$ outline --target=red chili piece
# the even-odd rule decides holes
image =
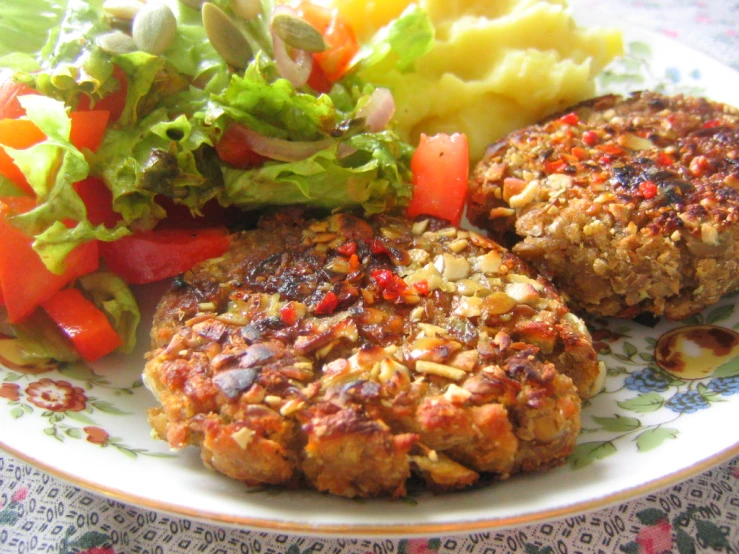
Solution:
[[[665,167],[670,166],[674,164],[674,161],[670,155],[663,151],[659,154],[657,162],[660,166]]]
[[[282,321],[287,324],[290,325],[294,324],[298,318],[297,310],[295,308],[293,304],[287,304],[280,309],[280,316]]]
[[[429,286],[427,281],[426,280],[422,280],[415,283],[414,284],[415,289],[423,296],[427,296],[429,293]]]
[[[574,112],[570,112],[559,119],[559,121],[567,125],[576,125],[579,123],[579,119],[578,115]]]
[[[705,129],[710,128],[716,127],[721,125],[721,120],[717,120],[713,119],[715,120],[710,120],[704,123],[702,127]]]
[[[356,254],[357,250],[357,245],[355,241],[349,241],[336,248],[336,252],[344,256],[350,257],[355,254]]]
[[[587,131],[583,133],[582,138],[583,142],[589,146],[595,146],[599,142],[600,138],[598,134],[594,131]]]
[[[650,199],[655,197],[658,193],[658,187],[654,182],[650,181],[643,181],[639,186],[639,191],[645,199]]]
[[[376,255],[384,254],[385,253],[389,253],[388,249],[380,240],[375,238],[371,240],[370,244],[369,244],[371,252]]]
[[[382,297],[386,300],[393,301],[398,299],[402,294],[408,290],[408,287],[401,277],[393,273],[391,270],[374,270],[371,272],[371,276],[378,284],[382,292]]]
[[[549,162],[546,163],[544,168],[546,173],[556,173],[564,171],[567,166],[566,162],[560,159],[555,161]]]
[[[322,299],[318,304],[315,309],[315,313],[321,315],[329,314],[333,313],[338,305],[338,299],[336,295],[333,291],[329,291]]]

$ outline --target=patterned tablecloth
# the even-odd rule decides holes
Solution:
[[[486,554],[517,552],[529,554],[622,552],[637,553],[739,552],[739,458],[665,490],[611,508],[548,523],[502,531],[425,539],[381,540],[317,538],[271,534],[204,524],[119,503],[73,487],[5,454],[0,454],[0,553],[46,552],[99,554],[190,553],[281,553],[298,554],[317,552],[332,554],[459,552]],[[615,19],[653,30],[690,45],[739,70],[739,3],[733,0],[579,0],[579,5],[613,14]]]

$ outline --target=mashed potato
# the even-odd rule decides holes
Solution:
[[[622,52],[621,36],[616,30],[582,29],[576,26],[564,0],[417,0],[430,16],[436,28],[436,43],[431,51],[416,62],[416,72],[403,74],[392,68],[378,68],[370,75],[364,75],[375,83],[391,88],[396,98],[398,130],[408,140],[415,141],[419,133],[464,132],[468,135],[472,160],[479,159],[490,142],[517,128],[530,124],[549,114],[594,94],[594,76],[610,61]],[[331,0],[354,27],[360,40],[364,40],[401,13],[411,2],[407,0]]]

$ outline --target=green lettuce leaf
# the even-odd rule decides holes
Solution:
[[[34,209],[12,218],[12,224],[34,238],[34,247],[49,270],[55,273],[61,273],[65,270],[64,261],[68,253],[77,246],[91,240],[112,241],[129,232],[123,226],[110,231],[103,226],[93,227],[88,220],[86,207],[74,188],[73,184],[87,177],[89,172],[89,166],[84,154],[69,142],[71,122],[62,102],[43,96],[30,95],[19,98],[29,117],[46,135],[47,139],[27,149],[19,150],[6,147],[6,151],[26,177],[37,196],[38,204]],[[68,228],[62,221],[78,222],[75,226]]]
[[[311,141],[329,136],[340,118],[329,95],[316,96],[298,91],[287,79],[273,78],[276,73],[273,62],[262,55],[258,56],[247,68],[243,76],[233,75],[228,87],[223,93],[212,98],[206,122],[210,122],[224,115],[256,132],[267,136],[298,141]]]
[[[372,82],[372,75],[381,74],[386,71],[393,70],[404,72],[412,71],[416,60],[430,51],[434,45],[435,31],[432,21],[426,12],[414,2],[399,17],[378,31],[372,39],[364,46],[353,62],[353,67],[359,77]]]
[[[66,0],[3,0],[0,12],[0,56],[21,52],[28,53],[34,53],[41,49],[47,39],[48,32],[59,23]]]
[[[390,132],[358,135],[349,139],[348,144],[351,148],[356,148],[356,152],[343,160],[337,160],[337,147],[321,151],[305,160],[291,163],[267,163],[263,167],[245,171],[224,168],[225,202],[247,210],[272,205],[285,205],[296,204],[331,209],[342,207],[362,207],[367,214],[377,213],[406,203],[410,200],[411,190],[407,184],[410,180],[409,163],[412,149],[400,141]]]
[[[18,341],[18,350],[27,365],[44,365],[54,361],[61,362],[72,362],[81,358],[71,342],[44,310],[38,309],[21,323],[12,325],[12,330]]]
[[[107,271],[98,271],[80,278],[78,282],[80,286],[92,300],[96,306],[104,312],[123,341],[118,351],[124,353],[129,353],[134,349],[136,342],[136,332],[141,318],[139,309],[135,298],[128,286],[119,276]]]

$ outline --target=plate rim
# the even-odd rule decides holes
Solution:
[[[137,494],[127,493],[116,488],[96,483],[70,474],[7,445],[0,438],[0,447],[17,458],[67,483],[100,495],[143,508],[191,518],[209,524],[218,524],[231,527],[244,526],[257,531],[290,533],[310,536],[353,537],[377,537],[390,538],[435,536],[514,528],[574,516],[604,508],[658,491],[687,480],[739,456],[739,442],[696,463],[643,484],[615,491],[597,498],[569,504],[552,509],[507,517],[443,523],[413,524],[367,524],[359,523],[337,524],[315,524],[283,521],[205,511],[166,502],[148,499]]]

